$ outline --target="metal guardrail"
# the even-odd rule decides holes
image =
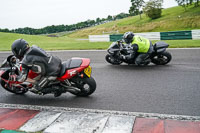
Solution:
[[[160,40],[177,40],[188,39],[192,39],[192,32],[190,31],[174,31],[170,32],[160,32]]]
[[[197,40],[195,39],[200,39],[200,30],[192,30],[192,39]]]
[[[178,31],[162,32],[153,32],[139,33],[135,33],[135,35],[137,35],[142,36],[151,40],[174,40],[191,39],[200,39],[200,30],[194,30],[190,31]],[[119,40],[121,40],[123,36],[123,34],[113,34],[109,35],[89,35],[89,41],[92,42],[99,42],[97,41],[106,42],[113,42]]]

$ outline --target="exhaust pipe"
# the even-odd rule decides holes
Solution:
[[[77,88],[72,86],[68,86],[61,84],[65,89],[66,92],[71,92],[69,93],[77,94],[81,92],[81,90]]]

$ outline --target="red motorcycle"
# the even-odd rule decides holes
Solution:
[[[57,80],[52,81],[48,84],[48,88],[51,88],[42,94],[46,94],[55,93],[56,90],[54,88],[56,85],[59,90],[60,88],[62,93],[69,92],[77,96],[88,96],[92,94],[96,89],[96,83],[94,79],[91,75],[92,69],[90,65],[90,59],[86,58],[72,58],[62,63],[62,65],[60,75],[55,79]],[[13,55],[12,55],[5,59],[0,67],[0,82],[2,87],[6,90],[12,93],[19,94],[24,94],[29,91],[31,91],[32,86],[33,88],[33,83],[36,81],[33,79],[39,75],[30,70],[28,76],[27,80],[24,82],[19,82],[10,80],[10,75],[14,74],[19,75],[19,74],[21,70],[21,66],[18,60],[13,61]]]

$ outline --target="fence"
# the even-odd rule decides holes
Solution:
[[[170,32],[160,32],[160,36],[161,34],[160,39],[161,40],[177,40],[188,39],[192,39],[192,31],[174,31]]]
[[[192,39],[196,40],[194,39],[200,39],[200,30],[192,30]]]
[[[137,35],[142,36],[151,40],[174,40],[191,39],[200,39],[200,30],[194,30],[190,31],[179,31],[163,32],[155,32],[139,33],[135,33],[135,35]],[[109,41],[113,42],[119,40],[121,40],[123,36],[123,34],[113,34],[111,35],[89,35],[89,41],[92,42],[100,41],[105,42],[109,42]]]
[[[89,41],[92,42],[109,42],[110,40],[110,35],[89,35]]]

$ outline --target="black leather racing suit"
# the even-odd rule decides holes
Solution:
[[[39,74],[40,75],[39,79],[34,79],[38,81],[34,86],[37,90],[41,90],[46,87],[50,80],[55,80],[58,75],[59,75],[61,68],[61,60],[58,58],[47,53],[42,49],[36,46],[33,46],[29,48],[29,49],[25,54],[23,59],[22,60],[22,71],[20,75],[18,76],[17,77],[17,81],[22,82],[24,82],[27,78],[29,70],[31,70],[34,72]]]

